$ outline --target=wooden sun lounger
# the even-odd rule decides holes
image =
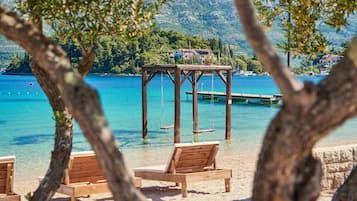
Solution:
[[[111,192],[108,185],[96,159],[94,152],[80,152],[76,153],[72,153],[69,164],[64,176],[63,181],[59,188],[57,192],[71,196],[71,201],[75,201],[77,196],[87,196],[92,194],[105,193]],[[137,188],[141,187],[141,178],[134,178],[134,183]]]
[[[187,183],[220,179],[225,180],[225,191],[230,193],[230,182],[232,175],[232,169],[217,169],[215,162],[216,155],[219,147],[219,142],[206,142],[204,143],[195,143],[175,144],[173,151],[166,165],[142,167],[134,169],[135,176],[148,180],[154,180],[181,183],[182,189],[182,196],[187,198]]]
[[[21,197],[21,196],[14,193],[13,190],[14,173],[15,163],[15,156],[9,156],[7,157],[0,157],[0,201],[20,201]]]

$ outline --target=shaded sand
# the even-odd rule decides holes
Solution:
[[[149,200],[156,201],[182,200],[191,201],[189,200],[198,201],[204,200],[215,201],[231,200],[238,201],[246,201],[250,200],[251,194],[252,184],[254,173],[255,165],[257,158],[257,150],[253,150],[245,146],[236,147],[234,144],[221,144],[217,159],[217,168],[230,168],[233,170],[232,187],[232,192],[226,193],[224,189],[224,181],[219,180],[188,184],[188,198],[182,198],[180,188],[173,185],[173,183],[154,181],[150,181],[144,180],[141,191]],[[167,147],[152,148],[136,150],[123,150],[126,159],[127,165],[130,169],[141,166],[166,163],[168,153],[171,149]],[[22,195],[32,191],[36,188],[38,184],[35,177],[32,179],[25,179],[17,178],[15,182],[15,191]],[[97,194],[88,198],[84,197],[80,197],[79,200],[112,200],[111,194]],[[68,196],[60,194],[56,194],[53,200],[69,200]],[[331,200],[331,194],[324,193],[319,200],[323,201]],[[31,178],[30,171],[20,173],[27,178]]]

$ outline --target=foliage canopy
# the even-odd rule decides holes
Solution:
[[[260,21],[267,27],[272,27],[274,23],[281,25],[287,39],[287,42],[280,42],[277,46],[286,52],[293,51],[294,56],[301,55],[310,56],[314,58],[318,53],[324,53],[328,51],[329,42],[320,29],[325,25],[333,27],[339,30],[348,24],[348,17],[356,11],[357,7],[357,2],[348,0],[306,0],[278,0],[280,1],[272,0],[254,0],[259,16]]]

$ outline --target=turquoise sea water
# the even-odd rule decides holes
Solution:
[[[99,76],[90,76],[85,80],[99,91],[101,102],[110,125],[124,153],[139,152],[145,149],[167,148],[173,144],[173,129],[167,130],[160,130],[161,126],[172,124],[174,108],[173,85],[168,77],[158,76],[151,81],[148,88],[148,97],[149,141],[146,145],[141,138],[141,77]],[[53,145],[54,131],[54,122],[52,113],[46,97],[33,76],[10,76],[0,75],[0,156],[16,155],[19,171],[27,166],[43,170],[47,165]],[[264,132],[270,121],[278,110],[279,106],[244,105],[232,104],[232,139],[230,144],[243,150],[257,150],[260,145]],[[224,142],[225,128],[225,103],[214,103],[199,101],[199,125],[200,129],[214,128],[216,132],[203,134],[195,139],[192,134],[192,106],[191,97],[186,95],[185,91],[191,90],[191,86],[187,80],[182,87],[181,102],[181,141],[185,142],[213,140]],[[233,76],[232,92],[242,93],[275,94],[280,93],[270,76],[243,77]],[[341,143],[347,141],[355,141],[357,137],[354,133],[357,127],[357,120],[353,119],[325,139],[323,143]],[[199,90],[210,91],[225,91],[225,87],[219,77],[203,76],[198,85]],[[73,151],[90,150],[89,146],[76,124],[73,145]],[[303,80],[307,79],[317,82],[322,78],[311,77],[298,77]]]

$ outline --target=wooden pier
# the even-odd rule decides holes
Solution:
[[[281,101],[282,96],[280,94],[268,95],[255,94],[235,93],[231,93],[232,104],[233,103],[248,103],[255,104],[270,105],[279,104]],[[216,102],[226,101],[226,92],[199,91],[197,92],[199,100],[200,99],[209,101],[210,100]],[[192,94],[192,91],[187,91],[184,93],[188,94]]]

